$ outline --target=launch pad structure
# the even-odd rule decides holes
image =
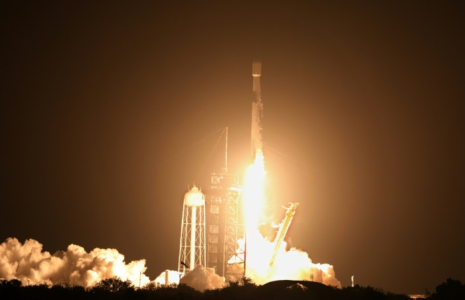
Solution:
[[[225,160],[225,165],[220,173],[211,173],[210,191],[206,199],[207,242],[207,267],[214,268],[217,274],[225,277],[226,282],[236,282],[241,280],[245,275],[246,266],[245,259],[245,244],[241,245],[240,240],[244,241],[245,227],[240,214],[240,198],[242,189],[238,182],[238,176],[228,172],[227,163],[227,154],[228,130],[226,127]]]
[[[196,190],[188,192],[185,198],[184,205],[178,270],[183,273],[188,269],[192,270],[197,264],[215,269],[216,274],[225,277],[226,282],[238,282],[246,276],[246,233],[245,222],[241,213],[242,207],[240,199],[242,188],[239,184],[239,179],[237,175],[228,172],[228,128],[225,128],[225,159],[224,166],[220,173],[212,173],[210,179],[210,189],[205,198],[199,199],[204,195]],[[261,123],[263,107],[260,84],[261,70],[261,65],[260,61],[254,61],[252,70],[254,98],[252,104],[252,130],[251,134],[252,160],[253,162],[258,154],[262,155]],[[197,199],[192,203],[186,199]],[[200,220],[195,219],[199,213]]]
[[[228,132],[226,127],[225,165],[221,173],[211,173],[211,189],[209,194],[206,199],[207,245],[207,267],[214,268],[217,274],[225,277],[226,282],[233,281],[238,281],[245,277],[246,273],[246,239],[246,228],[240,212],[242,208],[240,199],[242,189],[238,182],[238,176],[228,172],[227,161]],[[254,161],[258,151],[262,151],[261,124],[263,105],[261,98],[260,78],[261,76],[261,62],[254,60],[252,69],[254,98],[252,104],[252,130],[251,135],[252,157],[252,161]]]
[[[227,161],[228,128],[225,128],[226,135],[225,152],[225,164],[220,173],[211,173],[210,190],[206,197],[195,185],[184,195],[179,255],[178,264],[178,272],[184,275],[187,271],[191,271],[198,265],[215,269],[215,273],[226,278],[226,282],[238,282],[244,277],[246,268],[245,259],[245,227],[242,221],[240,199],[242,189],[237,175],[228,172]]]

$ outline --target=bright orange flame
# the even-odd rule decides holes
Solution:
[[[244,190],[244,212],[245,220],[247,231],[258,228],[260,218],[260,214],[263,210],[263,206],[265,202],[264,191],[264,185],[266,173],[264,166],[264,157],[262,152],[258,150],[255,160],[254,164],[250,165],[247,170],[246,174]]]
[[[286,249],[286,243],[282,242],[280,246],[274,263],[270,267],[270,259],[272,258],[274,249],[276,245],[273,241],[269,241],[262,236],[258,229],[259,223],[266,204],[265,193],[264,189],[266,177],[266,173],[264,165],[264,156],[261,149],[257,149],[254,163],[247,170],[244,185],[243,202],[244,214],[246,229],[246,262],[247,266],[246,271],[246,276],[252,279],[258,284],[262,284],[274,280],[311,280],[321,282],[326,284],[340,287],[340,283],[335,277],[333,269],[331,265],[323,264],[314,264],[305,252],[292,248],[288,252]],[[239,241],[240,248],[243,249],[243,241]]]

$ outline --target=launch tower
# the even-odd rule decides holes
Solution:
[[[228,133],[226,127],[225,166],[220,173],[211,173],[211,190],[206,202],[207,208],[207,266],[215,269],[217,274],[225,277],[226,281],[237,281],[244,277],[246,273],[246,229],[240,213],[241,209],[240,201],[241,188],[238,184],[238,177],[228,172],[227,163],[227,153]],[[252,157],[252,161],[255,161],[256,155],[263,156],[261,130],[262,126],[261,122],[263,115],[263,104],[261,98],[260,80],[261,72],[261,61],[254,61],[252,70],[254,99],[252,105],[252,130],[251,135]]]
[[[228,172],[227,163],[228,130],[226,127],[225,152],[225,165],[220,173],[211,173],[211,189],[206,201],[207,211],[207,267],[214,268],[217,274],[225,277],[226,282],[233,281],[237,281],[244,277],[245,271],[244,246],[239,246],[239,241],[244,238],[244,226],[240,216],[240,200],[241,188],[238,184],[238,176]]]

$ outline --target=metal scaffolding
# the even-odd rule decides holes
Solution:
[[[245,273],[245,250],[244,244],[240,242],[244,240],[244,225],[241,221],[240,214],[240,200],[241,189],[237,182],[237,176],[231,174],[221,173],[213,173],[211,177],[211,191],[207,198],[207,266],[215,269],[217,274],[225,277],[226,281],[237,281],[244,277]]]

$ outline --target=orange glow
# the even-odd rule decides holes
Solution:
[[[243,212],[245,220],[246,230],[246,241],[247,245],[246,256],[246,276],[250,278],[257,284],[262,284],[274,280],[311,280],[334,286],[341,286],[339,282],[336,278],[332,266],[327,264],[314,264],[305,252],[294,248],[286,251],[286,243],[277,244],[276,241],[270,241],[264,238],[259,231],[258,228],[266,204],[265,187],[266,174],[263,153],[261,149],[257,149],[254,163],[247,170],[244,183],[243,204]],[[270,261],[272,258],[276,247],[278,246],[274,262],[270,267]],[[242,240],[239,243],[242,249],[244,241]]]
[[[263,210],[263,206],[265,201],[264,192],[264,185],[266,173],[264,166],[264,157],[262,151],[258,151],[255,160],[254,164],[250,165],[247,170],[246,173],[244,189],[244,213],[246,224],[247,231],[257,228],[259,224],[260,214]]]

